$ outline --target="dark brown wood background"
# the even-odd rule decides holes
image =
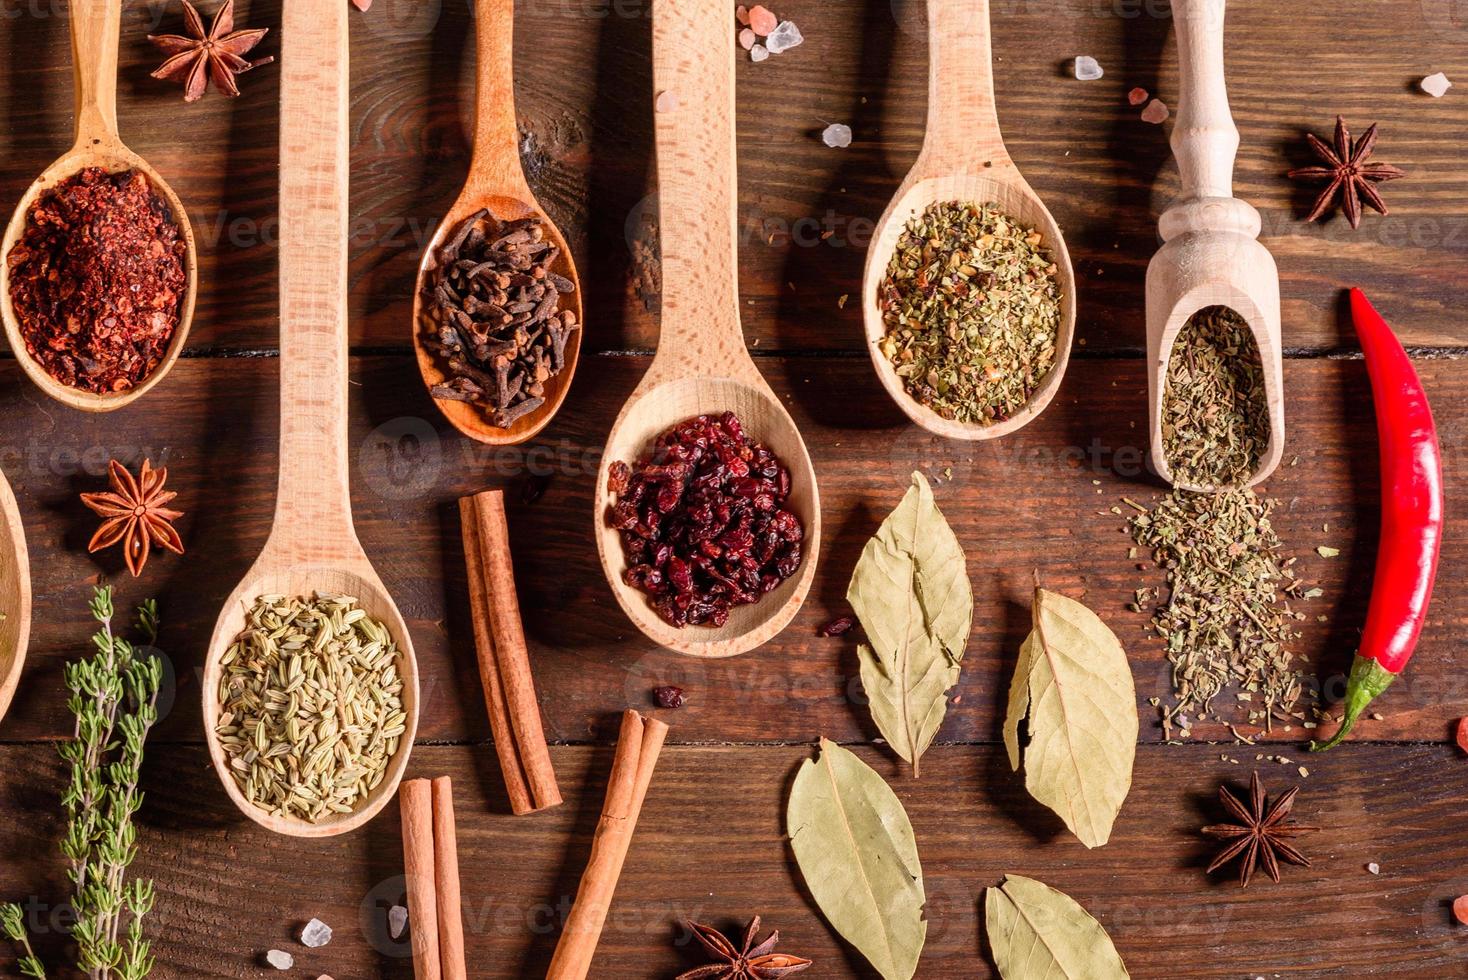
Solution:
[[[1452,923],[1450,900],[1468,890],[1468,761],[1449,743],[1452,721],[1468,712],[1468,687],[1457,661],[1468,632],[1463,545],[1450,530],[1437,599],[1416,662],[1348,748],[1306,759],[1296,729],[1265,746],[1164,742],[1146,703],[1134,787],[1109,847],[1088,852],[1027,796],[997,747],[1004,689],[1025,630],[1030,572],[1096,608],[1128,643],[1142,700],[1168,690],[1160,649],[1125,603],[1156,574],[1136,568],[1112,507],[1122,494],[1152,500],[1160,486],[1144,471],[1143,282],[1159,211],[1177,186],[1163,128],[1142,124],[1124,96],[1136,84],[1173,101],[1177,84],[1167,5],[1159,0],[996,0],[993,21],[1000,116],[1014,157],[1065,228],[1081,285],[1078,352],[1061,393],[1043,419],[995,445],[948,444],[912,429],[879,390],[862,349],[857,293],[867,234],[916,152],[925,116],[925,50],[921,2],[784,0],[809,40],[798,50],[739,70],[741,278],[749,343],[805,433],[824,491],[829,542],[809,605],[777,641],[738,660],[702,664],[651,648],[616,609],[594,558],[590,490],[601,443],[657,342],[658,270],[632,243],[656,243],[649,66],[651,0],[530,0],[519,5],[515,62],[523,157],[532,185],[574,243],[588,289],[587,355],[560,418],[529,447],[488,451],[449,430],[422,390],[409,348],[410,292],[420,250],[466,173],[473,20],[467,0],[380,0],[353,22],[353,497],[363,542],[410,622],[424,675],[424,714],[412,774],[455,776],[473,975],[541,976],[588,852],[621,708],[651,708],[650,688],[672,682],[688,689],[644,813],[595,969],[595,977],[662,978],[694,964],[676,920],[687,915],[729,926],[757,912],[825,977],[873,976],[812,907],[784,840],[783,805],[794,770],[819,735],[854,744],[903,797],[917,832],[931,904],[921,977],[993,976],[982,947],[981,892],[1008,871],[1039,877],[1078,899],[1109,929],[1135,977],[1468,977],[1468,930]],[[262,977],[267,948],[296,952],[299,977],[410,977],[406,945],[386,938],[384,909],[402,896],[396,807],[353,837],[315,844],[270,837],[238,816],[215,781],[202,746],[197,670],[219,603],[261,548],[272,512],[277,414],[275,247],[278,69],[244,77],[244,97],[187,105],[147,73],[157,63],[144,35],[179,27],[177,3],[133,2],[126,11],[120,90],[123,137],[175,184],[199,235],[203,284],[191,351],[163,387],[131,410],[92,419],[46,402],[8,358],[0,362],[0,460],[20,499],[32,551],[37,623],[20,695],[0,730],[0,897],[31,901],[47,953],[63,951],[56,742],[69,732],[60,668],[86,643],[89,586],[115,581],[123,601],[159,596],[172,703],[148,756],[139,870],[158,878],[158,977]],[[1468,4],[1456,1],[1232,3],[1228,47],[1232,107],[1242,136],[1236,192],[1258,207],[1283,280],[1290,465],[1269,482],[1283,539],[1326,595],[1313,603],[1300,649],[1338,697],[1371,586],[1378,485],[1370,395],[1342,304],[1342,287],[1362,284],[1415,350],[1442,429],[1449,487],[1460,484],[1467,425],[1468,93],[1432,100],[1414,91],[1415,79],[1440,69],[1468,84]],[[862,707],[852,643],[814,635],[842,606],[846,580],[862,544],[918,467],[942,476],[938,498],[968,551],[978,609],[963,678],[920,782],[898,769]],[[536,817],[509,817],[474,668],[454,498],[488,484],[509,490],[516,562],[545,718],[567,805]],[[72,101],[63,0],[0,3],[0,200],[12,201],[68,141]],[[1211,850],[1195,828],[1223,817],[1212,798],[1220,781],[1244,782],[1254,766],[1276,790],[1300,782],[1299,816],[1327,828],[1306,843],[1315,865],[1248,889],[1202,872]],[[75,496],[99,483],[109,455],[134,463],[145,455],[169,465],[190,554],[157,558],[140,583],[126,578],[117,555],[85,556],[92,521]],[[1385,188],[1391,216],[1304,225],[1310,194],[1282,177],[1306,158],[1301,131],[1328,132],[1337,111],[1358,129],[1381,122],[1380,157],[1412,175]],[[337,929],[330,947],[307,952],[293,935],[313,915]],[[240,3],[241,24],[278,26],[280,0]],[[1094,84],[1066,77],[1068,58],[1092,53],[1108,72]],[[853,126],[852,148],[826,149],[818,134],[831,121]]]

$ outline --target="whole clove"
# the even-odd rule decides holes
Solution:
[[[574,311],[560,309],[561,297],[576,290],[573,281],[552,271],[561,256],[561,248],[546,240],[543,222],[533,217],[501,222],[484,208],[466,218],[438,249],[425,284],[425,345],[440,355],[448,378],[430,389],[434,398],[470,403],[486,408],[491,425],[505,429],[544,404],[548,382],[565,368],[568,343],[580,326]]]

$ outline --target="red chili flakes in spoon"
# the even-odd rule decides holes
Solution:
[[[188,283],[184,263],[187,247],[167,207],[141,171],[114,173],[88,167],[41,194],[29,209],[24,233],[8,255],[11,301],[28,354],[60,383],[98,394],[128,391],[144,381],[162,362],[180,321],[180,307]]]

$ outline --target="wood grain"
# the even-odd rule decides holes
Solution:
[[[1447,0],[1396,5],[1388,18],[1364,14],[1344,0],[1308,4],[1234,3],[1229,10],[1227,59],[1232,106],[1241,137],[1235,192],[1263,214],[1263,241],[1280,263],[1285,346],[1292,350],[1354,347],[1351,330],[1337,318],[1336,288],[1359,283],[1386,311],[1411,345],[1468,346],[1468,327],[1455,312],[1468,305],[1468,180],[1459,149],[1468,138],[1468,106],[1458,93],[1435,101],[1411,89],[1420,75],[1460,65],[1465,26]],[[837,307],[839,296],[857,297],[872,227],[919,152],[927,106],[927,48],[918,0],[792,0],[779,11],[801,25],[807,43],[764,64],[739,64],[741,297],[747,334],[759,349],[862,349],[860,304]],[[1180,188],[1163,128],[1141,123],[1125,94],[1138,84],[1176,106],[1178,78],[1166,4],[1058,0],[994,5],[997,107],[1009,151],[1065,231],[1078,276],[1079,340],[1084,348],[1140,351],[1144,343],[1143,280],[1160,212]],[[586,340],[598,349],[652,349],[657,335],[654,311],[640,296],[629,238],[649,211],[653,124],[649,0],[537,0],[519,5],[514,60],[523,163],[536,196],[571,239],[596,321]],[[351,312],[354,345],[405,347],[419,255],[466,179],[473,122],[473,23],[467,2],[380,2],[383,9],[353,21]],[[161,61],[144,35],[181,27],[177,4],[129,4],[124,14],[119,112],[126,137],[180,192],[198,231],[202,286],[192,342],[196,349],[274,347],[278,63],[242,77],[243,98],[182,103],[178,89],[146,75]],[[13,202],[70,141],[68,25],[51,4],[16,4],[0,38],[5,85],[0,85],[0,198]],[[1411,174],[1383,191],[1393,211],[1352,232],[1339,215],[1323,226],[1302,223],[1315,190],[1286,181],[1284,171],[1309,162],[1303,132],[1328,135],[1337,111],[1357,130],[1381,122],[1380,158]],[[280,0],[240,0],[239,24],[273,28],[259,51],[279,54]],[[1088,84],[1067,77],[1068,60],[1079,52],[1099,58],[1107,77]],[[825,148],[818,135],[829,121],[851,124],[857,141],[847,151]]]
[[[1106,927],[1135,977],[1455,977],[1462,972],[1462,936],[1448,906],[1468,885],[1461,861],[1461,801],[1468,790],[1468,767],[1445,746],[1360,746],[1309,761],[1310,777],[1301,780],[1294,766],[1260,765],[1261,776],[1272,793],[1300,783],[1296,814],[1325,829],[1301,841],[1312,868],[1286,868],[1281,885],[1263,880],[1241,893],[1233,876],[1203,874],[1215,846],[1197,828],[1227,818],[1215,800],[1220,782],[1246,788],[1252,756],[1235,766],[1201,746],[1145,746],[1138,753],[1135,784],[1108,847],[1088,852],[1026,794],[999,747],[936,746],[925,756],[924,778],[893,780],[916,831],[928,898],[929,934],[918,977],[951,980],[997,977],[981,950],[981,892],[1009,872],[1038,878],[1074,897]],[[411,978],[407,941],[387,937],[386,910],[403,899],[403,870],[396,803],[358,834],[317,843],[279,838],[243,821],[220,793],[200,748],[151,750],[137,870],[156,878],[161,897],[152,925],[161,978],[255,978],[268,974],[260,958],[271,947],[294,953],[299,976]],[[830,930],[809,902],[789,853],[782,814],[789,781],[811,747],[670,746],[662,753],[602,936],[592,976],[648,980],[668,977],[699,962],[675,920],[691,917],[737,931],[755,913],[782,934],[781,949],[816,959],[815,976],[875,978]],[[475,979],[544,976],[590,849],[613,757],[609,746],[557,748],[555,761],[578,803],[523,819],[507,815],[491,753],[480,747],[420,746],[413,775],[450,775],[455,786],[467,953]],[[0,745],[9,818],[0,824],[0,896],[37,902],[36,920],[47,923],[65,886],[51,818],[62,783],[59,764],[50,751]],[[309,951],[295,942],[301,926],[314,915],[336,930],[330,946]],[[856,748],[863,760],[883,766],[879,750]],[[58,950],[54,933],[41,948]]]
[[[353,503],[361,539],[409,623],[423,678],[422,738],[485,740],[489,729],[479,688],[455,501],[487,485],[504,487],[522,610],[547,736],[553,743],[610,737],[594,723],[610,696],[648,708],[653,686],[676,683],[690,692],[674,736],[689,741],[791,741],[818,727],[842,742],[875,737],[859,698],[854,641],[818,638],[820,625],[847,611],[843,593],[862,546],[920,466],[937,481],[936,497],[967,551],[976,597],[975,629],[958,695],[939,740],[997,740],[1012,660],[1027,630],[1032,570],[1039,569],[1049,587],[1087,602],[1117,631],[1137,667],[1139,697],[1161,696],[1169,689],[1159,646],[1142,617],[1124,609],[1138,587],[1163,584],[1155,570],[1138,570],[1117,514],[1123,494],[1149,502],[1161,486],[1143,473],[1146,386],[1141,361],[1079,360],[1050,410],[1033,425],[1004,440],[968,449],[910,428],[885,398],[852,396],[870,382],[866,359],[764,358],[762,368],[810,441],[830,533],[815,590],[799,616],[775,641],[737,661],[697,663],[654,648],[622,616],[600,572],[591,540],[592,489],[609,418],[637,381],[646,357],[591,358],[579,394],[541,438],[526,446],[487,451],[442,424],[404,355],[354,360],[351,428]],[[168,405],[151,399],[105,422],[63,426],[16,388],[14,369],[0,370],[0,413],[13,421],[0,436],[0,462],[14,483],[31,536],[36,604],[30,663],[0,738],[53,738],[67,730],[59,669],[87,635],[86,586],[102,573],[118,581],[121,602],[158,595],[179,687],[161,738],[197,740],[197,670],[221,599],[264,543],[274,492],[275,366],[269,359],[181,361]],[[1300,651],[1312,656],[1338,698],[1364,613],[1376,547],[1378,478],[1367,376],[1359,360],[1296,360],[1285,366],[1292,424],[1285,464],[1266,487],[1279,502],[1277,526],[1304,579],[1319,582],[1326,595],[1307,604]],[[1456,654],[1468,641],[1467,545],[1449,533],[1427,631],[1413,666],[1380,703],[1386,721],[1363,724],[1361,738],[1446,741],[1451,720],[1468,713],[1468,689]],[[169,464],[189,554],[159,558],[139,584],[121,574],[121,556],[83,554],[94,523],[75,495],[99,484],[107,453],[128,459],[145,452]],[[1468,430],[1468,381],[1457,361],[1419,361],[1442,430],[1447,486],[1456,485]],[[1468,520],[1468,502],[1449,495],[1449,528]],[[1161,737],[1144,703],[1145,738]],[[1322,544],[1342,549],[1327,560],[1312,550]],[[544,496],[528,505],[523,494],[544,488]]]

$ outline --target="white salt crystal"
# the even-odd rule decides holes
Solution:
[[[1438,72],[1422,79],[1419,83],[1421,90],[1435,98],[1440,98],[1452,87],[1452,83],[1443,72]]]
[[[845,148],[851,145],[853,135],[850,127],[844,124],[831,124],[823,131],[822,138],[826,146],[836,148]]]
[[[756,63],[766,61],[771,53],[763,44],[755,44],[750,50],[750,56],[752,61]]]
[[[1082,55],[1075,58],[1074,65],[1074,72],[1076,79],[1084,81],[1096,80],[1104,77],[1104,70],[1094,57]]]
[[[294,957],[290,954],[283,951],[272,949],[267,952],[265,957],[268,964],[278,970],[288,970],[294,968]]]
[[[318,948],[327,945],[332,940],[332,930],[327,924],[316,918],[312,918],[301,931],[300,942],[310,948]]]
[[[739,32],[738,39],[741,46],[744,50],[751,50],[757,40],[757,36],[753,30],[746,27]]]
[[[394,905],[389,910],[388,915],[389,929],[391,938],[395,940],[401,938],[407,926],[409,916],[408,909],[399,905]]]
[[[770,54],[778,54],[791,49],[803,43],[803,36],[797,26],[790,21],[786,20],[781,22],[765,39],[765,44]]]
[[[1373,875],[1379,875],[1380,871],[1380,867],[1378,863],[1373,862],[1366,865],[1366,870]]]

